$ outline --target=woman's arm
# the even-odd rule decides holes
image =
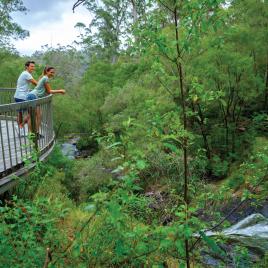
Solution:
[[[47,81],[44,85],[47,93],[50,94],[55,94],[60,93],[61,94],[65,94],[65,90],[63,89],[56,90],[52,90],[48,82]]]

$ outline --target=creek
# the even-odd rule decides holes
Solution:
[[[86,158],[91,156],[94,152],[89,148],[81,148],[83,149],[79,150],[77,144],[78,142],[81,138],[78,136],[72,138],[64,140],[65,141],[61,143],[61,150],[62,154],[68,158],[68,159],[72,160],[80,158]]]
[[[228,267],[249,267],[250,263],[247,263],[247,259],[250,261],[259,261],[268,251],[268,199],[256,208],[254,200],[248,202],[240,209],[231,215],[228,219],[231,224],[229,228],[224,229],[213,232],[207,232],[206,236],[215,238],[219,237],[223,239],[224,243],[222,242],[219,244],[220,248],[227,254],[223,255],[210,251],[201,251],[203,262],[206,267],[221,267],[222,260]],[[71,160],[79,158],[85,158],[90,156],[89,151],[78,151],[77,144],[79,137],[75,137],[64,141],[61,145],[62,154]],[[239,200],[233,200],[230,204],[222,209],[221,213],[226,215],[236,205]],[[246,256],[239,256],[239,249],[241,246],[246,247],[248,251],[247,251]]]
[[[67,158],[71,160],[75,159],[78,155],[78,150],[76,146],[76,144],[68,143],[70,142],[66,142],[61,144],[61,151],[63,155],[67,157]]]

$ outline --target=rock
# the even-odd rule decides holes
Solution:
[[[245,246],[252,248],[255,248],[259,250],[263,253],[268,251],[268,219],[261,214],[257,213],[258,214],[253,214],[249,216],[232,226],[220,232],[206,232],[206,236],[216,236],[218,235],[226,237],[228,239],[237,241],[241,243]]]
[[[266,217],[268,217],[268,203],[265,203],[262,208],[261,210],[261,214],[262,214]]]
[[[259,213],[265,216],[266,217],[268,217],[268,200],[261,201],[261,202],[254,199],[249,199],[244,202],[240,207],[240,208],[230,215],[227,219],[231,224],[235,224],[242,220],[243,219],[253,214]],[[219,209],[222,215],[224,216],[228,215],[231,210],[235,208],[240,201],[241,200],[237,198],[233,198],[232,201],[229,202],[220,208]],[[207,216],[205,211],[203,211],[204,215],[203,219],[206,219]],[[203,212],[201,210],[200,213],[202,213]]]
[[[202,262],[206,265],[210,267],[220,267],[221,261],[216,258],[213,257],[208,254],[210,253],[201,253],[201,254],[203,258],[202,257]]]

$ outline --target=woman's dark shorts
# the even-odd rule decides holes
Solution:
[[[28,93],[26,99],[27,100],[33,100],[37,99],[37,96],[32,93]]]

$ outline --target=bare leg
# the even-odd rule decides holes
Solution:
[[[30,114],[28,114],[27,117],[28,117],[27,121],[28,125],[28,131],[31,132],[32,132],[32,124]]]
[[[17,122],[20,128],[24,127],[23,126],[23,124],[22,120],[23,122],[22,117],[22,113],[20,110],[17,118]]]
[[[28,112],[26,116],[24,116],[23,121],[24,122],[20,122],[22,123],[18,126],[21,128],[23,128],[26,123],[27,125],[30,119],[30,116]]]

